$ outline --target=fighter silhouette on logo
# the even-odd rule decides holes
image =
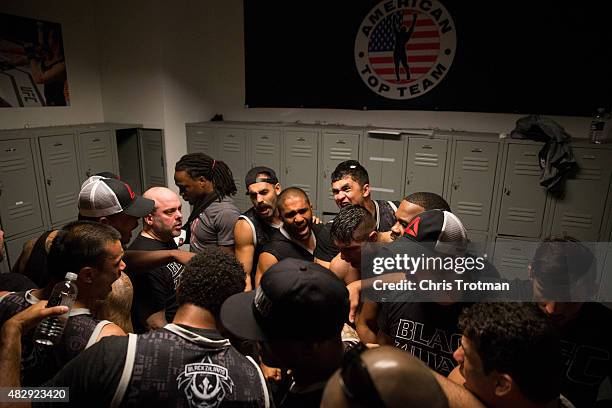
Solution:
[[[394,57],[395,70],[397,81],[400,81],[400,62],[406,73],[406,79],[409,80],[411,76],[407,59],[407,53],[406,46],[413,33],[416,26],[417,17],[417,13],[413,13],[413,21],[411,26],[408,30],[405,25],[401,24],[398,29],[396,26],[394,29],[395,36]]]

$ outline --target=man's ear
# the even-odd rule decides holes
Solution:
[[[506,396],[516,387],[513,380],[511,376],[507,374],[494,373],[495,377],[495,385],[494,383],[495,388],[494,392],[497,397],[502,397]]]
[[[149,214],[144,217],[143,218],[143,222],[150,226],[153,224],[153,218],[152,214]]]
[[[368,242],[377,242],[378,238],[378,234],[377,231],[372,231],[368,236]]]
[[[108,225],[111,225],[111,223],[108,217],[107,216],[103,216],[98,219],[98,222]]]
[[[95,268],[87,266],[82,268],[78,271],[78,275],[77,282],[79,282],[87,284],[92,284],[95,272]]]
[[[362,188],[362,193],[363,197],[368,197],[370,194],[370,188],[369,183],[365,183]]]
[[[274,187],[274,190],[277,196],[281,193],[282,189],[280,183],[276,183]]]

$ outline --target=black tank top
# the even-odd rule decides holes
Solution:
[[[126,361],[127,366],[133,361],[132,373],[120,406],[211,407],[263,407],[268,399],[265,381],[254,361],[242,355],[230,345],[229,341],[213,331],[206,331],[215,334],[216,340],[202,336],[194,330],[169,323],[165,328],[135,336],[136,344],[135,352],[131,355],[129,346]],[[118,389],[122,387],[121,380]]]

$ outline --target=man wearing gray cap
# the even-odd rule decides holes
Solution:
[[[282,224],[277,207],[277,198],[281,191],[281,186],[273,169],[267,167],[260,166],[250,169],[245,178],[247,193],[253,205],[250,209],[240,215],[234,227],[235,251],[236,258],[241,262],[246,274],[246,291],[251,290],[255,275],[259,256],[263,245],[267,243]]]

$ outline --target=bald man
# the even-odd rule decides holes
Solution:
[[[177,308],[176,297],[176,286],[183,269],[182,265],[173,261],[163,266],[152,269],[147,273],[139,274],[133,277],[134,293],[134,300],[132,310],[132,319],[135,333],[140,333],[164,327],[167,323],[172,321]],[[178,195],[168,188],[162,187],[154,187],[144,192],[143,197],[151,199],[155,202],[154,210],[143,218],[143,230],[130,246],[129,250],[142,250],[151,251],[177,249],[174,238],[180,236],[182,223],[181,203]]]
[[[346,353],[342,367],[335,372],[328,382],[324,391],[321,408],[369,407],[427,407],[436,408],[459,407],[482,407],[483,405],[468,391],[431,371],[419,360],[409,354],[390,346],[384,346],[365,350],[360,346]]]

